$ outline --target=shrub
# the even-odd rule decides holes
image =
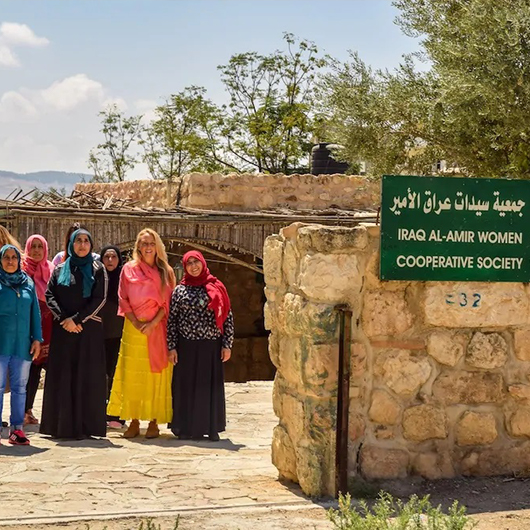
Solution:
[[[377,500],[371,508],[364,500],[360,500],[358,509],[351,504],[351,494],[339,497],[338,509],[329,509],[328,517],[335,528],[339,530],[471,530],[476,524],[466,514],[466,509],[455,501],[449,509],[447,514],[444,514],[440,506],[432,507],[428,496],[419,499],[416,495],[412,496],[408,502],[404,503],[398,499],[394,499],[388,492],[380,492]]]

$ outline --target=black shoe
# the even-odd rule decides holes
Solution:
[[[220,438],[218,433],[210,433],[208,437],[209,437],[209,440],[213,442],[217,442],[220,441]]]
[[[179,440],[190,440],[192,439],[191,435],[185,434],[179,434],[177,436]]]

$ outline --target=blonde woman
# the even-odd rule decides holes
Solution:
[[[119,302],[119,314],[126,317],[121,342],[119,356],[107,411],[109,416],[116,416],[123,420],[133,419],[123,437],[134,438],[140,434],[139,420],[150,420],[149,426],[145,434],[146,438],[155,438],[159,435],[158,422],[166,423],[172,420],[172,405],[171,386],[173,363],[169,356],[166,338],[166,328],[171,294],[176,284],[174,272],[169,265],[164,245],[158,234],[154,230],[146,228],[138,234],[133,252],[133,260],[123,266],[118,290]]]

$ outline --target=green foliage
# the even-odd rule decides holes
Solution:
[[[138,158],[132,153],[134,143],[139,137],[141,130],[141,117],[137,116],[126,117],[114,104],[99,113],[102,120],[102,132],[104,136],[104,142],[100,144],[90,152],[88,164],[94,174],[92,182],[108,182],[123,181],[128,171],[133,170]]]
[[[224,133],[226,154],[224,160],[243,171],[278,172],[288,173],[306,162],[314,126],[311,109],[314,101],[315,77],[327,60],[318,56],[318,49],[313,43],[303,40],[297,40],[291,33],[286,33],[283,38],[287,45],[287,51],[278,51],[266,56],[251,51],[232,56],[227,64],[218,67],[221,73],[221,78],[230,97],[230,103],[225,109]]]
[[[181,92],[173,95],[162,105],[155,109],[156,117],[144,130],[139,143],[144,148],[143,161],[147,164],[152,178],[172,181],[191,171],[213,171],[218,170],[222,167],[215,159],[218,141],[212,133],[220,120],[219,111],[205,96],[205,88],[192,86],[186,88]]]
[[[525,0],[502,2],[495,0],[398,0],[393,3],[402,11],[397,21],[407,35],[421,39],[422,53],[404,58],[402,66],[393,71],[373,71],[354,53],[347,64],[336,64],[322,85],[322,134],[325,138],[345,145],[346,160],[364,159],[371,163],[373,173],[408,172],[426,173],[437,159],[445,159],[468,175],[530,178],[530,148],[528,144],[530,133],[530,4]],[[417,59],[425,63],[423,72],[417,69]]]
[[[365,501],[361,501],[359,510],[352,506],[350,495],[340,496],[338,510],[329,509],[328,516],[334,527],[340,530],[471,530],[476,524],[466,515],[466,511],[456,500],[445,515],[439,507],[434,507],[430,504],[428,496],[421,499],[413,495],[407,503],[394,499],[389,493],[381,492],[377,501],[371,509]]]

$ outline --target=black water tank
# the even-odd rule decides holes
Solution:
[[[337,173],[342,174],[346,173],[348,167],[348,163],[338,161],[333,158],[331,149],[340,147],[335,144],[327,143],[319,143],[312,148],[312,153],[311,174],[315,175],[326,174],[333,174]]]

